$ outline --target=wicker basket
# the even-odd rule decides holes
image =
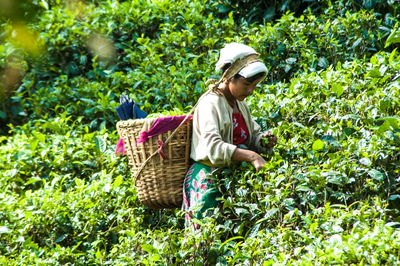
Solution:
[[[142,143],[137,144],[136,140],[143,131],[148,131],[155,122],[157,118],[148,118],[146,119],[140,119],[120,121],[117,124],[117,129],[120,136],[123,140],[128,159],[129,165],[133,173],[134,178],[134,182],[137,188],[139,199],[144,205],[155,209],[180,207],[182,202],[182,197],[183,181],[189,166],[189,158],[192,122],[190,119],[176,130],[172,137],[173,130],[168,131],[157,136],[153,137]],[[159,147],[160,141],[166,142],[162,150],[167,157],[163,160],[160,155],[156,154]],[[169,141],[166,140],[170,137]]]

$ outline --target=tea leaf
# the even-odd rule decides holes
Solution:
[[[370,169],[372,170],[368,171],[368,174],[373,178],[379,181],[384,181],[385,177],[385,175],[379,171],[374,169]]]
[[[95,142],[96,146],[100,152],[100,153],[104,153],[106,149],[107,144],[106,143],[102,136],[96,136],[95,138]]]
[[[315,141],[314,142],[312,146],[312,149],[316,151],[321,150],[323,149],[325,145],[324,142],[319,139]]]

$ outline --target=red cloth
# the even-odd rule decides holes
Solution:
[[[182,115],[178,116],[174,116],[164,117],[158,118],[149,131],[145,132],[147,131],[142,132],[137,140],[137,144],[140,143],[144,142],[148,139],[173,129],[176,129],[184,119],[185,119],[186,115]],[[186,121],[185,123],[191,119],[193,115],[190,115]]]
[[[232,115],[233,125],[233,144],[235,145],[244,144],[248,138],[249,136],[249,132],[246,123],[242,114],[240,113],[235,113]]]
[[[124,155],[126,154],[126,151],[124,147],[123,139],[121,138],[120,138],[116,146],[115,153],[117,155],[121,154]]]

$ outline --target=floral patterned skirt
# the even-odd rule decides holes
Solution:
[[[191,223],[191,218],[201,219],[212,214],[211,213],[210,208],[215,208],[218,204],[217,198],[220,197],[220,193],[217,188],[216,184],[212,175],[217,168],[207,166],[201,163],[195,162],[189,169],[185,177],[183,187],[183,205],[182,207],[185,212],[186,225],[192,225],[196,230],[199,226]]]

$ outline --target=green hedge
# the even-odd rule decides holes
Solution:
[[[216,61],[217,51],[227,41],[244,41],[255,47],[261,54],[270,69],[268,80],[273,83],[284,80],[288,81],[299,73],[323,70],[329,66],[355,58],[366,59],[384,48],[385,39],[393,26],[393,20],[383,20],[382,15],[369,11],[362,10],[352,14],[348,12],[342,17],[337,16],[339,8],[335,5],[327,7],[324,13],[318,16],[308,11],[296,18],[292,13],[287,13],[273,23],[260,24],[236,23],[233,18],[233,13],[221,21],[218,5],[205,1],[183,2],[173,4],[166,1],[153,3],[148,1],[131,2],[126,1],[119,4],[110,2],[99,3],[98,6],[89,5],[65,8],[57,5],[40,16],[40,23],[31,26],[40,34],[43,45],[40,58],[23,57],[23,61],[30,66],[15,97],[6,99],[6,106],[15,106],[13,111],[3,105],[2,120],[6,122],[17,119],[19,115],[27,116],[32,119],[42,115],[40,111],[28,106],[42,105],[48,111],[58,106],[88,98],[85,92],[91,93],[91,88],[96,86],[103,95],[111,93],[108,102],[108,106],[115,107],[119,94],[127,90],[131,92],[133,98],[143,105],[148,112],[156,112],[178,108],[182,109],[192,105],[204,89],[204,81],[215,74],[211,65]],[[0,56],[5,67],[11,49],[5,46],[4,51]],[[60,94],[61,86],[72,88],[72,99],[65,93]],[[92,112],[84,116],[90,121],[98,119],[100,113]],[[97,41],[102,51],[92,47]],[[105,120],[113,124],[114,117]],[[166,98],[159,97],[163,93],[170,96]],[[77,110],[83,109],[77,105]]]
[[[398,264],[399,243],[400,109],[398,74],[400,70],[400,56],[398,52],[398,5],[389,1],[329,1],[287,1],[173,1],[72,1],[66,6],[58,0],[31,2],[38,12],[17,27],[11,16],[0,19],[0,83],[2,100],[0,104],[0,186],[0,263],[5,264],[101,264],[125,265],[206,264],[232,265],[241,264]],[[199,222],[202,230],[194,232],[184,229],[184,213],[180,210],[151,210],[140,203],[128,169],[126,157],[115,156],[114,149],[119,137],[114,127],[118,119],[115,110],[121,93],[126,92],[150,114],[184,113],[190,109],[205,89],[205,80],[218,75],[213,69],[223,43],[232,41],[248,43],[258,51],[269,69],[268,77],[248,100],[253,115],[264,129],[271,129],[278,137],[278,144],[263,170],[257,174],[251,165],[244,163],[235,169],[223,169],[219,174],[218,184],[223,196],[223,207],[216,209],[214,215]],[[24,78],[10,81],[8,71],[13,71]],[[22,35],[33,42],[20,42]],[[274,9],[264,10],[264,5],[271,5]]]

